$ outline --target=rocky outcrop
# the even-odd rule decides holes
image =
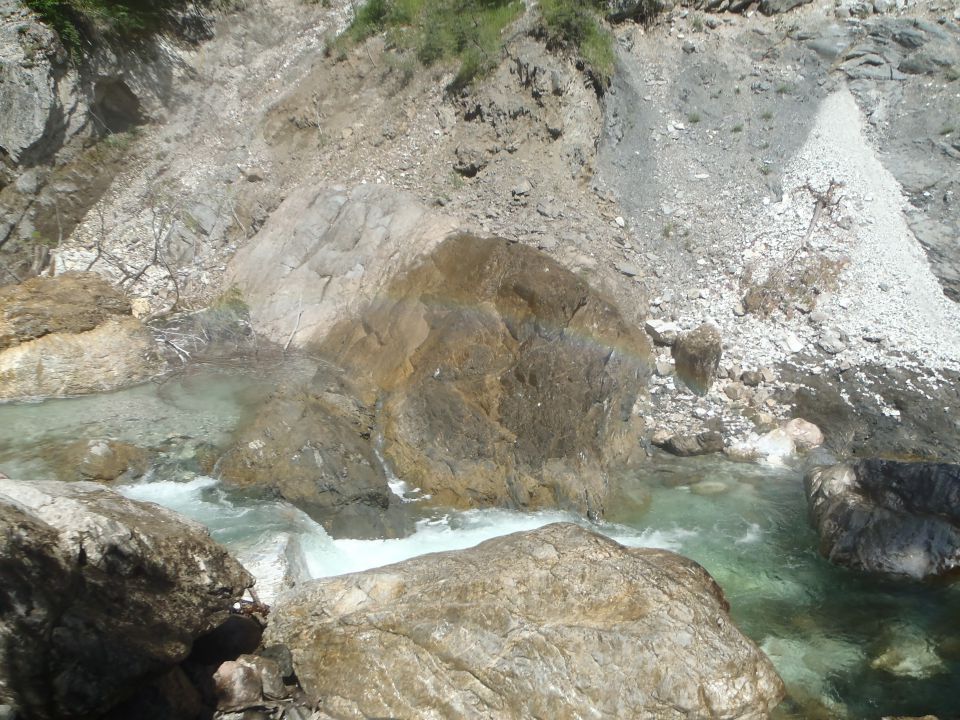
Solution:
[[[96,484],[0,480],[0,613],[5,621],[0,628],[0,704],[17,709],[24,717],[45,718],[87,717],[107,710],[136,689],[137,684],[153,678],[187,657],[194,639],[217,626],[253,579],[198,525],[153,504],[132,501]]]
[[[233,485],[266,487],[302,509],[321,524],[334,537],[381,537],[402,534],[404,526],[395,506],[399,499],[391,493],[382,464],[376,456],[373,443],[373,412],[327,375],[324,382],[318,375],[313,389],[280,389],[260,407],[255,417],[241,432],[237,442],[224,456],[218,466],[222,478]]]
[[[586,284],[543,253],[506,241],[462,235],[443,242],[423,263],[391,284],[358,320],[338,325],[321,349],[337,364],[381,395],[376,422],[383,434],[383,453],[399,477],[431,496],[435,503],[457,507],[506,506],[521,508],[559,507],[601,517],[610,474],[637,460],[641,426],[632,409],[649,376],[649,342],[642,331],[624,321],[615,307]]]
[[[858,570],[919,579],[956,573],[960,565],[960,466],[934,463],[910,463],[873,459],[851,463],[815,467],[804,479],[812,521],[820,536],[820,550],[830,561]]]
[[[275,608],[266,638],[291,647],[296,673],[308,695],[331,717],[479,718],[583,716],[681,718],[765,718],[783,695],[783,685],[768,659],[731,623],[722,592],[702,566],[672,553],[653,549],[631,549],[573,524],[558,524],[494,539],[469,550],[424,556],[375,570],[312,582],[283,598]]]
[[[72,395],[111,390],[155,376],[162,368],[151,333],[130,314],[130,305],[118,292],[96,276],[80,274],[68,274],[58,277],[38,277],[24,283],[0,289],[0,400],[23,397]]]
[[[411,197],[388,187],[361,185],[351,190],[304,187],[292,193],[272,214],[255,238],[235,255],[228,268],[227,284],[236,284],[248,305],[254,331],[275,342],[301,348],[321,342],[334,324],[360,312],[394,276],[433,248],[455,228],[450,220],[429,211]]]
[[[672,353],[676,366],[677,375],[691,391],[698,395],[706,395],[714,381],[722,352],[722,340],[718,327],[705,323],[691,331],[680,335],[673,344]]]

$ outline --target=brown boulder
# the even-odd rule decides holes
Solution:
[[[121,477],[135,478],[144,475],[149,465],[150,456],[146,451],[134,445],[113,439],[78,440],[54,452],[56,476],[62,480],[86,480],[100,482],[111,482]]]
[[[603,514],[609,471],[630,465],[639,455],[640,423],[631,410],[648,377],[650,344],[643,332],[625,322],[614,306],[542,252],[506,241],[462,235],[445,241],[420,265],[393,282],[358,320],[339,324],[318,349],[369,387],[371,396],[382,392],[377,424],[383,431],[383,451],[398,476],[432,496],[435,503],[459,507],[506,506],[523,508],[560,507],[596,516]]]
[[[219,469],[223,481],[239,486],[268,488],[302,509],[322,525],[333,537],[361,537],[394,536],[401,533],[404,524],[390,512],[392,496],[385,473],[371,442],[373,431],[373,412],[342,386],[322,382],[319,374],[312,389],[284,388],[274,393],[258,410],[255,416],[239,433],[238,440],[220,460]]]
[[[680,335],[671,349],[676,366],[676,374],[695,395],[705,395],[709,390],[715,378],[722,352],[722,339],[718,328],[712,324],[706,323],[691,331]]]
[[[94,273],[70,273],[55,277],[34,277],[20,284],[0,287],[0,351],[53,333],[79,333],[91,330],[109,319],[130,315],[130,304],[124,296],[104,279]]]

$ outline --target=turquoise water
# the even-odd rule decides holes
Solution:
[[[885,715],[937,714],[941,720],[958,717],[960,705],[960,595],[955,587],[877,580],[834,567],[816,554],[816,537],[807,522],[801,477],[796,470],[730,463],[719,458],[677,458],[656,455],[642,473],[622,481],[614,513],[596,529],[628,545],[665,547],[703,563],[724,589],[737,625],[769,654],[792,695],[778,710],[779,718],[879,718]],[[276,377],[307,376],[310,367],[300,365],[255,369],[200,367],[163,382],[98,396],[24,404],[0,405],[0,469],[13,477],[55,477],[58,469],[49,460],[58,445],[79,439],[112,437],[159,450],[156,463],[144,479],[118,487],[126,495],[163,504],[202,522],[258,576],[260,592],[269,600],[283,583],[283,574],[324,576],[368,568],[428,552],[468,547],[488,538],[561,520],[585,521],[560,512],[526,513],[497,510],[458,512],[423,508],[414,534],[398,540],[334,540],[305,514],[285,503],[236,493],[200,473],[194,455],[199,447],[223,447],[245,412],[268,392]]]

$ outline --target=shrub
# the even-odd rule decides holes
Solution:
[[[540,5],[543,20],[547,34],[548,46],[568,48],[577,52],[585,65],[585,69],[594,76],[595,82],[600,88],[607,86],[614,69],[615,56],[613,48],[613,37],[603,26],[600,21],[600,13],[606,4],[600,0],[589,0],[585,2],[576,2],[572,0],[541,0]]]
[[[162,29],[169,21],[173,10],[188,5],[187,0],[20,0],[28,7],[38,14],[43,22],[55,29],[62,41],[74,57],[100,36],[110,40],[129,39],[143,36]]]
[[[339,43],[356,43],[382,32],[386,33],[388,46],[402,52],[410,52],[424,67],[446,61],[459,61],[459,67],[451,87],[456,89],[467,85],[476,77],[490,70],[499,63],[503,45],[503,30],[523,13],[523,0],[370,0],[359,8],[352,23],[341,37]]]

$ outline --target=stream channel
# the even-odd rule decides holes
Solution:
[[[126,496],[167,506],[202,523],[250,569],[268,600],[280,580],[278,557],[294,544],[305,571],[315,578],[366,569],[425,553],[469,547],[489,538],[561,520],[580,522],[629,546],[655,546],[680,552],[704,565],[724,589],[735,621],[772,659],[792,695],[777,711],[778,718],[879,718],[883,715],[938,715],[941,720],[958,717],[960,705],[960,587],[877,580],[832,566],[817,554],[815,534],[809,525],[799,469],[733,463],[719,458],[677,458],[657,454],[639,474],[624,481],[614,512],[597,526],[566,513],[495,510],[451,511],[424,507],[414,534],[398,540],[334,540],[306,515],[283,501],[244,495],[199,472],[198,456],[225,447],[241,418],[270,390],[271,373],[247,367],[195,366],[164,380],[109,394],[41,402],[0,404],[0,469],[11,477],[56,479],[58,449],[78,439],[115,438],[155,451],[153,465],[143,478],[116,486]],[[309,363],[292,363],[272,372],[309,377]]]

